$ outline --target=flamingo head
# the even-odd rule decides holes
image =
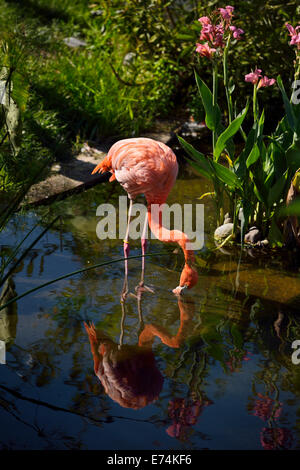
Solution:
[[[172,292],[176,295],[182,295],[185,289],[190,289],[197,284],[198,280],[198,271],[186,263],[180,277],[180,283]]]

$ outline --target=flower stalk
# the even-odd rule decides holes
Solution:
[[[231,94],[229,89],[228,68],[228,54],[231,36],[228,36],[227,42],[224,50],[223,59],[223,66],[224,84],[226,95],[228,110],[228,123],[230,124],[232,121],[232,99]]]

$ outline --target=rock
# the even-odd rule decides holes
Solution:
[[[33,185],[28,192],[24,200],[25,205],[31,204],[38,205],[51,202],[57,197],[66,197],[74,192],[86,189],[102,181],[106,181],[107,177],[99,174],[91,175],[92,171],[105,157],[106,153],[90,146],[86,142],[82,148],[80,154],[73,158],[63,162],[58,162],[53,165],[49,176],[42,181]]]
[[[94,16],[102,16],[104,12],[102,9],[99,9],[91,11],[91,15]]]
[[[215,230],[214,234],[214,238],[218,240],[221,240],[226,238],[230,235],[231,235],[233,228],[233,223],[227,223],[220,226]]]
[[[132,52],[127,53],[124,57],[123,61],[123,65],[128,66],[132,65],[133,62],[136,57],[136,53]]]
[[[207,131],[207,128],[204,122],[201,122],[201,123],[191,120],[183,123],[180,130],[180,134],[185,138],[190,137],[196,138],[200,136]]]
[[[256,227],[254,226],[250,228],[248,233],[245,235],[244,239],[245,243],[255,244],[262,240],[262,234],[260,230]]]
[[[226,213],[224,217],[224,220],[223,224],[233,223],[232,222],[232,218],[231,218],[229,213]]]
[[[68,37],[70,38],[65,38],[63,39],[64,43],[70,47],[75,48],[79,47],[80,46],[86,46],[87,44],[86,42],[77,38],[73,37]]]

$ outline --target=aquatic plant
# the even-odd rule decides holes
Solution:
[[[300,105],[293,94],[289,100],[280,76],[275,79],[262,74],[262,70],[256,67],[255,70],[245,75],[245,81],[253,84],[252,111],[253,124],[249,126],[249,103],[238,113],[240,106],[237,102],[233,102],[233,95],[235,88],[232,77],[229,78],[228,55],[229,48],[243,38],[244,30],[232,24],[234,7],[228,6],[215,11],[209,16],[199,18],[202,27],[200,38],[201,43],[197,43],[196,50],[200,57],[210,62],[212,69],[212,90],[203,82],[196,70],[195,75],[200,97],[204,107],[206,116],[205,121],[207,127],[212,133],[212,155],[204,155],[179,136],[180,143],[189,155],[188,161],[194,169],[213,183],[214,189],[213,196],[216,207],[218,223],[223,223],[225,203],[229,204],[230,212],[234,222],[232,236],[236,234],[239,222],[243,242],[245,231],[247,227],[255,224],[262,231],[263,237],[268,237],[272,245],[282,245],[284,241],[282,232],[283,227],[280,218],[283,214],[282,210],[291,181],[300,166]],[[283,98],[285,114],[278,124],[274,132],[269,135],[264,134],[265,111],[259,107],[258,92],[262,89],[275,85],[277,83]],[[299,26],[286,25],[291,37],[290,45],[296,45],[295,81],[299,75],[300,54]],[[221,63],[223,71],[223,83],[227,100],[227,109],[222,113],[218,104],[219,70]],[[238,132],[242,139],[242,151],[237,151],[233,139]],[[247,133],[243,128],[244,120],[249,128]],[[226,116],[227,126],[225,126],[221,115]]]

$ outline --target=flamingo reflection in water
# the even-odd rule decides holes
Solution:
[[[203,354],[198,350],[198,346],[196,343],[193,353],[196,357],[190,374],[190,379],[188,384],[189,390],[187,397],[177,397],[169,401],[168,411],[168,415],[171,420],[171,424],[166,430],[167,434],[171,437],[177,438],[181,440],[186,440],[192,426],[196,424],[199,417],[207,406],[213,404],[212,400],[207,399],[200,390],[201,378],[205,370],[205,353]],[[152,343],[157,336],[163,343],[172,348],[179,348],[188,337],[192,319],[194,314],[194,302],[185,302],[179,297],[178,304],[180,315],[180,324],[177,332],[175,336],[170,335],[165,328],[151,324],[146,324],[139,337],[139,346],[152,345]],[[202,366],[201,361],[199,356],[202,356]],[[199,364],[201,369],[199,371]]]
[[[89,325],[84,323],[89,339],[94,362],[94,372],[102,384],[106,393],[113,400],[118,403],[123,407],[128,408],[139,409],[155,401],[158,397],[161,391],[163,383],[163,378],[156,365],[155,358],[151,348],[128,345],[118,345],[101,332],[96,330],[94,324]]]
[[[122,309],[121,332],[118,345],[100,331],[95,328],[94,324],[83,323],[88,334],[94,362],[94,371],[102,384],[106,393],[115,401],[123,407],[139,409],[156,401],[163,387],[163,377],[157,367],[152,347],[155,337],[159,338],[163,343],[172,348],[179,348],[188,336],[194,312],[194,303],[183,299],[179,297],[177,301],[180,314],[180,324],[176,334],[172,335],[163,327],[152,324],[144,324],[141,308],[141,297],[137,295],[140,331],[138,345],[123,345],[126,304],[121,302]],[[188,384],[189,390],[187,397],[175,398],[169,401],[168,414],[172,424],[166,429],[167,435],[183,440],[191,426],[196,424],[198,418],[206,406],[213,404],[210,400],[203,398],[203,394],[199,389],[199,375],[192,369],[190,373],[191,379]],[[205,359],[203,355],[204,360],[201,374],[202,376],[205,369]],[[198,356],[194,364],[199,366],[200,362]],[[194,354],[203,354],[195,349]]]

